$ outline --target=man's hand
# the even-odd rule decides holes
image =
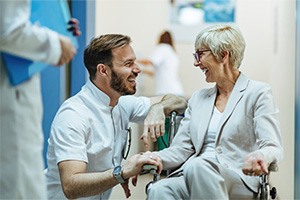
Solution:
[[[124,191],[126,198],[129,198],[131,196],[131,192],[129,188],[129,180],[128,180],[123,184],[121,184],[122,187]],[[137,183],[138,175],[137,175],[133,177],[132,178],[132,185],[136,187]]]
[[[133,177],[140,174],[142,171],[143,170],[143,166],[147,164],[150,165],[154,165],[158,167],[158,170],[160,173],[162,165],[161,164],[157,158],[157,156],[154,157],[147,154],[141,153],[139,154],[133,155],[133,156],[129,158],[127,162],[124,163],[123,168],[123,175],[122,175],[124,179],[129,179],[127,178]]]
[[[62,35],[59,36],[61,48],[62,51],[61,56],[58,63],[56,64],[59,66],[68,63],[74,56],[77,52],[75,47],[73,45],[70,39]]]
[[[143,155],[147,156],[153,160],[157,161],[159,163],[157,171],[157,174],[161,174],[163,167],[162,161],[160,157],[154,153],[153,153],[149,151],[145,151],[147,152],[143,153]]]
[[[125,183],[121,184],[122,187],[124,191],[126,198],[129,198],[131,196],[131,192],[129,188],[129,184],[127,183],[129,183],[128,179]]]
[[[130,177],[132,177],[132,183],[135,187],[137,184],[137,179],[138,175],[142,172],[143,168],[143,166],[147,164],[157,166],[158,170],[157,170],[159,174],[161,173],[162,169],[162,164],[161,159],[157,156],[153,155],[149,152],[145,152],[147,153],[142,153],[134,155],[125,162],[123,166],[123,175],[122,173],[123,178],[129,180]],[[131,194],[129,187],[129,181],[125,182],[127,183],[122,184],[122,187],[126,196],[126,198],[130,198]]]
[[[146,118],[144,122],[144,128],[143,133],[140,139],[143,140],[144,146],[147,148],[149,145],[149,140],[151,139],[152,143],[156,141],[158,137],[163,136],[165,132],[165,115],[163,106],[159,103],[152,105]]]
[[[243,165],[242,170],[245,175],[254,176],[259,176],[263,174],[263,173],[267,174],[269,173],[268,168],[269,163],[268,163],[261,152],[253,152],[247,155]]]

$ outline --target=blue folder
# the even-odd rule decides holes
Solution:
[[[71,32],[67,30],[69,20],[71,19],[70,11],[68,5],[67,0],[31,0],[31,14],[30,21],[33,23],[37,23],[41,26],[45,26],[55,31],[68,37],[72,40],[73,45],[77,48],[78,46],[77,38]],[[51,65],[45,63],[37,62],[19,57],[14,55],[2,52],[2,57],[8,72],[9,77],[10,81],[13,86],[17,85],[29,79],[33,75],[40,72],[46,68]]]

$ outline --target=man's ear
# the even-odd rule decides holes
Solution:
[[[97,73],[99,73],[99,75],[103,76],[107,76],[108,75],[108,71],[109,67],[101,63],[97,65]]]

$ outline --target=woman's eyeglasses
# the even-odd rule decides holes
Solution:
[[[194,58],[199,64],[201,57],[202,57],[204,52],[212,51],[208,49],[205,50],[197,50],[197,51],[193,53]]]
[[[128,139],[128,143],[127,141],[128,145],[127,148],[125,146],[122,153],[123,159],[127,159],[130,149],[131,145],[131,131],[132,131],[130,126],[127,130]],[[125,150],[127,149],[127,151]],[[126,151],[126,154],[125,152]]]

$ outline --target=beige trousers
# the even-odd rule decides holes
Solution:
[[[170,200],[189,199],[197,200],[204,199],[218,199],[222,200],[231,199],[255,199],[257,195],[247,188],[243,182],[240,178],[237,173],[227,168],[220,165],[219,163],[198,157],[192,161],[190,163],[184,170],[182,176],[176,177],[172,177],[163,179],[155,183],[149,188],[148,193],[147,199],[152,200],[166,199]]]

